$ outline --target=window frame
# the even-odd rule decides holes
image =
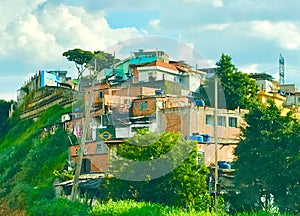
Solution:
[[[208,114],[206,114],[205,117],[205,124],[210,126],[214,126],[214,115]]]
[[[238,118],[233,116],[229,116],[228,119],[228,126],[231,128],[237,128],[238,126]],[[235,124],[232,124],[233,122],[232,123],[233,118],[235,120],[234,123]]]
[[[226,127],[227,126],[226,121],[226,116],[225,116],[219,115],[221,116],[217,116],[217,126]]]
[[[146,101],[141,101],[140,104],[140,111],[143,111],[148,109],[148,102]]]

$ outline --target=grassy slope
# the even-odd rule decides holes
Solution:
[[[52,188],[52,184],[55,177],[52,172],[55,170],[62,170],[66,163],[67,155],[67,151],[69,144],[65,131],[60,127],[54,135],[48,134],[42,137],[41,132],[44,127],[60,122],[60,115],[68,111],[58,106],[54,106],[48,110],[35,122],[31,120],[20,121],[9,131],[5,138],[0,144],[0,205],[8,207],[7,210],[20,210],[25,209],[29,206],[33,205],[37,200],[50,199],[54,198],[54,192]]]

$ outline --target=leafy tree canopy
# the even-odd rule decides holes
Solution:
[[[117,177],[119,173],[127,173],[133,176],[140,176],[141,179],[137,181],[124,180],[116,178],[109,178],[107,187],[108,197],[115,200],[124,199],[133,199],[137,201],[149,201],[184,207],[188,206],[192,208],[211,210],[213,203],[213,198],[208,193],[206,182],[206,175],[208,171],[206,167],[202,164],[197,164],[197,157],[202,157],[197,155],[196,142],[188,141],[183,140],[180,134],[168,132],[161,134],[147,132],[143,132],[138,134],[119,147],[115,160],[112,161],[112,174]],[[141,169],[131,166],[129,160],[137,162],[145,162],[150,165]],[[154,174],[160,172],[162,167],[164,168],[170,165],[174,165],[174,168],[160,177]],[[170,153],[169,158],[165,158],[162,163],[156,163],[152,160],[163,158]],[[187,152],[188,153],[184,159],[177,165],[178,162],[182,159],[182,155]],[[147,172],[146,178],[142,178],[141,172]],[[127,159],[125,162],[123,158]]]
[[[11,100],[11,101],[0,100],[0,140],[4,137],[9,130],[10,128],[10,123],[8,119],[9,117],[9,111],[11,107],[12,104],[15,104],[15,102]]]
[[[223,108],[232,109],[240,108],[245,109],[250,109],[257,104],[258,100],[257,96],[258,92],[258,86],[255,81],[246,74],[238,70],[236,66],[231,62],[232,58],[228,55],[222,53],[220,60],[215,64],[218,66],[215,71],[220,83],[219,90],[219,107]],[[205,85],[200,88],[200,93],[201,97],[205,99],[206,104],[213,106],[214,104],[214,78],[209,78],[205,84]]]
[[[261,201],[261,196],[266,196],[268,204],[273,195],[275,204],[282,211],[300,212],[300,186],[299,182],[300,176],[300,147],[299,143],[300,137],[300,125],[299,120],[295,119],[291,112],[286,116],[281,116],[281,110],[277,108],[275,104],[271,102],[268,106],[258,106],[251,110],[245,117],[247,124],[242,130],[241,140],[234,153],[238,158],[235,164],[236,168],[236,173],[235,184],[240,192],[239,196],[235,203],[236,209],[261,209],[263,204]],[[269,205],[265,207],[273,207]]]
[[[80,74],[86,67],[88,67],[94,69],[96,62],[96,71],[100,71],[104,68],[108,68],[112,66],[112,64],[117,62],[121,60],[115,59],[113,55],[112,54],[101,51],[97,51],[91,52],[92,51],[87,51],[77,48],[71,50],[65,51],[62,55],[67,58],[68,61],[74,62],[77,69]]]

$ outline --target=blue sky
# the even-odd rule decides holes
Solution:
[[[164,49],[172,57],[177,60],[188,60],[190,64],[195,64],[190,55],[181,45],[184,44],[198,53],[192,57],[201,56],[203,62],[197,62],[198,67],[213,66],[223,52],[230,55],[234,64],[241,70],[247,73],[256,72],[268,72],[278,81],[278,58],[281,53],[285,59],[285,83],[296,83],[300,88],[300,15],[298,11],[300,7],[300,1],[284,0],[273,1],[269,0],[260,1],[256,0],[169,0],[159,1],[133,0],[129,1],[119,0],[103,0],[99,1],[89,0],[82,1],[76,0],[11,0],[2,2],[0,6],[0,71],[1,75],[0,84],[0,98],[5,100],[16,99],[16,93],[23,83],[39,70],[68,70],[70,75],[75,75],[74,65],[62,57],[62,53],[69,49],[80,48],[92,51],[97,50],[112,50],[117,51],[121,48],[115,44],[131,40],[133,45],[136,38],[154,36],[162,39],[153,41],[149,45],[136,44],[130,48],[151,48],[159,50]]]

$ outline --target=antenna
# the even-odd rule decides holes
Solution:
[[[283,58],[282,54],[280,54],[279,59],[279,81],[280,85],[284,85],[284,75],[285,77],[284,73],[285,69],[284,68],[284,56]]]

